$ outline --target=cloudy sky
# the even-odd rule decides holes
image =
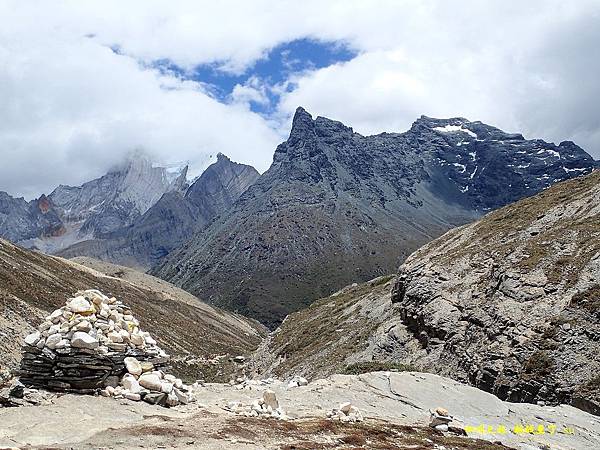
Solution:
[[[239,1],[77,1],[0,0],[0,190],[29,198],[52,190],[58,183],[77,184],[100,175],[134,149],[143,149],[162,163],[190,162],[197,175],[218,151],[235,160],[255,165],[261,172],[268,168],[275,146],[287,137],[292,112],[300,104],[313,114],[341,120],[363,134],[406,130],[420,114],[436,117],[461,116],[490,123],[506,130],[552,141],[573,140],[597,158],[600,157],[600,0],[507,0],[371,1],[367,0]]]

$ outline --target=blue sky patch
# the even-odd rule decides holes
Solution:
[[[339,62],[349,61],[355,57],[358,53],[345,44],[319,41],[308,39],[299,39],[275,47],[263,58],[257,61],[242,74],[234,74],[221,70],[222,63],[203,64],[196,67],[191,73],[182,69],[168,60],[155,60],[152,66],[164,73],[204,83],[211,86],[210,92],[221,101],[226,102],[237,84],[243,85],[252,77],[258,78],[264,83],[271,86],[284,82],[290,75],[308,70],[323,68]],[[260,113],[268,113],[273,110],[278,99],[276,94],[267,90],[268,103],[250,102],[250,106],[253,111]]]

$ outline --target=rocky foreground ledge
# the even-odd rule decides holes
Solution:
[[[360,375],[336,375],[304,385],[275,380],[245,381],[238,384],[207,384],[191,388],[197,402],[170,408],[160,408],[146,403],[62,393],[51,405],[23,408],[0,408],[0,447],[49,446],[60,448],[147,448],[174,447],[212,449],[392,449],[397,448],[498,450],[506,447],[522,450],[564,450],[600,448],[600,419],[570,406],[551,407],[503,402],[493,395],[437,375],[412,372],[395,373],[377,372]],[[453,424],[467,430],[467,437],[436,430],[431,427],[431,410],[439,407],[447,409]],[[361,413],[360,420],[339,420],[330,413],[341,407],[349,409],[348,403]],[[286,412],[283,420],[267,412],[252,414],[254,406],[266,411],[274,406]]]

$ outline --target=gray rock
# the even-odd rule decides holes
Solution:
[[[166,406],[168,395],[164,393],[158,393],[153,392],[146,394],[143,398],[144,402],[155,405]]]

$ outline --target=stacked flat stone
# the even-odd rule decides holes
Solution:
[[[36,331],[25,338],[22,349],[22,360],[19,374],[21,382],[25,385],[54,391],[70,392],[87,394],[96,392],[108,386],[118,387],[127,371],[125,359],[133,357],[151,371],[166,371],[169,366],[169,357],[157,344],[150,334],[141,330],[138,321],[127,306],[113,297],[109,298],[97,290],[80,291],[62,307],[49,315]]]

